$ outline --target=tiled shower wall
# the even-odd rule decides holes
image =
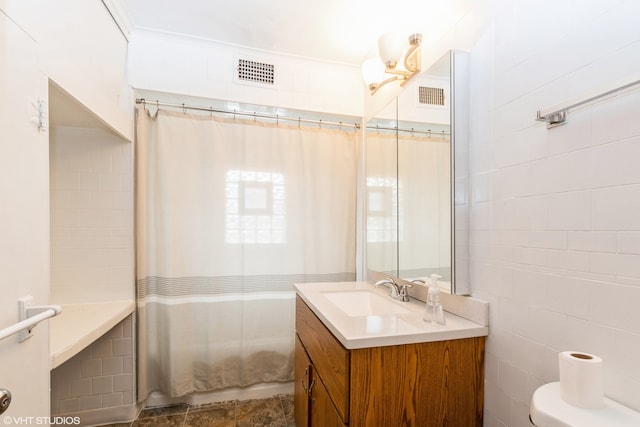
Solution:
[[[133,198],[133,149],[131,144],[103,129],[91,128],[59,127],[52,129],[50,143],[51,255],[51,302],[59,304],[80,304],[134,299]],[[51,411],[53,415],[82,413],[83,424],[88,420],[113,419],[120,417],[128,418],[135,410],[134,327],[131,315],[85,349],[51,372]]]
[[[133,299],[134,293],[133,216],[133,186],[132,145],[112,134],[100,129],[86,128],[59,127],[52,130],[50,145],[51,227],[51,300],[55,303],[82,303]]]
[[[490,334],[487,341],[485,427],[529,426],[528,413],[532,392],[543,383],[558,381],[558,353],[569,349],[597,354],[604,359],[605,395],[640,410],[640,233],[640,89],[569,113],[567,124],[551,129],[535,120],[537,110],[582,99],[640,78],[640,27],[637,23],[640,7],[638,1],[515,1],[499,0],[494,3],[493,25],[471,52],[471,142],[472,194],[471,229],[473,295],[490,302]]]
[[[51,372],[51,407],[52,415],[76,414],[82,412],[131,405],[135,404],[134,351],[132,314],[130,315],[87,348]]]

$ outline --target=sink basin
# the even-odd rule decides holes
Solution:
[[[375,293],[365,290],[358,290],[356,291],[340,291],[322,292],[325,298],[347,315],[352,317],[369,316],[379,316],[410,313],[411,311],[401,306],[402,303],[397,302],[390,297],[384,297]]]

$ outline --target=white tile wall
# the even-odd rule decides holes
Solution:
[[[51,372],[51,407],[52,415],[66,415],[80,412],[135,404],[134,352],[133,345],[133,323],[131,315],[117,325],[87,348]]]
[[[72,128],[59,127],[52,130],[50,154],[51,210],[51,265],[52,301],[58,303],[79,303],[133,299],[134,282],[133,227],[133,149],[132,144],[99,129]]]
[[[579,350],[600,355],[605,363],[605,395],[640,411],[640,223],[640,89],[570,113],[568,124],[550,130],[535,120],[536,111],[640,78],[640,2],[622,0],[578,2],[497,0],[494,4],[492,25],[472,50],[471,105],[471,148],[472,190],[471,227],[473,295],[491,302],[490,333],[487,343],[485,426],[529,426],[528,409],[532,393],[540,384],[558,380],[557,354],[563,350]]]

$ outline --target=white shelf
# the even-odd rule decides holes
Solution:
[[[132,313],[135,309],[135,301],[131,300],[113,301],[97,303],[75,304],[61,304],[63,312],[49,321],[50,335],[50,369],[56,368],[84,349]]]

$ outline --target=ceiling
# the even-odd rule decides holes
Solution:
[[[474,0],[396,0],[392,2],[377,0],[218,0],[111,0],[119,5],[131,27],[129,31],[152,30],[201,38],[246,47],[339,63],[359,65],[368,57],[376,53],[377,38],[386,32],[395,31],[408,36],[416,32],[423,33],[423,46],[428,46],[429,41],[442,37],[465,11],[467,3]]]

